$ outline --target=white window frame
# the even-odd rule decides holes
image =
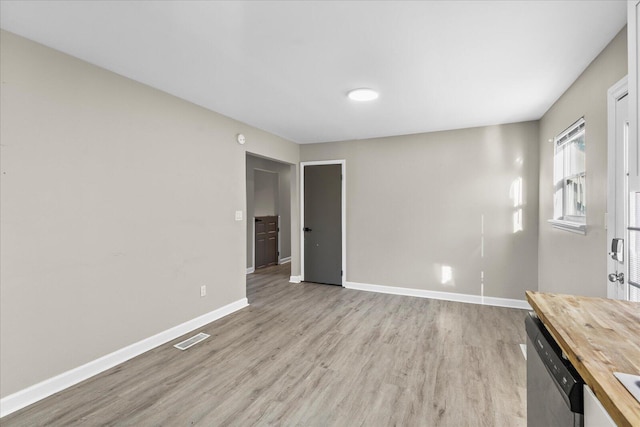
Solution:
[[[586,163],[584,172],[572,175],[568,175],[566,169],[566,160],[563,162],[562,171],[558,177],[558,169],[556,164],[558,154],[561,148],[563,149],[581,136],[586,140],[586,123],[583,116],[582,117],[553,139],[554,147],[553,156],[554,154],[554,189],[553,193],[554,201],[553,205],[554,211],[554,218],[547,221],[553,226],[559,229],[586,235],[586,199],[584,202],[585,208],[585,215],[575,216],[567,215],[567,196],[565,187],[561,193],[561,209],[557,209],[556,200],[557,188],[558,182],[563,181],[560,185],[565,186],[567,179],[581,176],[586,180]],[[582,183],[584,201],[586,193],[586,183]]]

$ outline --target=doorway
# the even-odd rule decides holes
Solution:
[[[246,207],[247,211],[246,232],[246,273],[251,274],[257,269],[256,256],[258,258],[256,242],[256,218],[267,217],[275,217],[278,223],[276,230],[276,264],[285,264],[291,262],[292,250],[291,242],[293,213],[292,208],[292,192],[296,187],[297,176],[295,165],[261,157],[250,153],[246,153]],[[296,188],[294,198],[298,194]]]
[[[343,286],[346,279],[346,199],[345,170],[346,163],[343,159],[333,161],[301,162],[301,217],[303,225],[301,239],[301,275],[303,281]]]
[[[608,90],[608,178],[607,223],[607,298],[630,300],[628,279],[629,275],[629,234],[628,230],[629,222],[629,209],[628,200],[629,196],[628,183],[628,137],[629,133],[628,92],[627,78],[625,77]]]

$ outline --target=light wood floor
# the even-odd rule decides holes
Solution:
[[[3,426],[75,425],[198,426],[240,426],[263,425],[314,426],[526,426],[526,364],[518,344],[525,342],[524,321],[525,311],[443,301],[369,293],[325,285],[288,283],[289,270],[286,264],[248,275],[249,307],[201,328],[210,338],[183,352],[171,346],[194,333],[168,343],[73,387],[0,420]]]

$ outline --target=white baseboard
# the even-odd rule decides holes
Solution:
[[[253,267],[249,267],[247,268],[246,269],[246,274],[250,274],[255,272],[255,268]]]
[[[301,280],[301,276],[290,276],[290,283],[301,283],[302,279]]]
[[[248,306],[248,300],[244,298],[188,321],[121,349],[24,389],[8,396],[0,400],[0,417],[3,417],[38,401],[74,385],[91,377],[183,335],[241,309]]]
[[[344,286],[345,288],[358,290],[397,295],[436,299],[468,303],[514,308],[531,310],[530,306],[525,300],[521,300],[493,297],[486,297],[475,295],[426,290],[367,284],[346,281]]]
[[[290,257],[285,257],[280,259],[279,262],[279,264],[283,264],[290,263],[291,261],[291,257],[289,256]]]

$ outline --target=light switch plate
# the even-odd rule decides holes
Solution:
[[[243,212],[241,211],[235,211],[235,220],[238,221],[242,221],[243,217]]]

